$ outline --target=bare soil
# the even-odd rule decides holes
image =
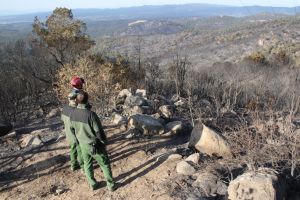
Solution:
[[[101,186],[98,190],[93,191],[89,188],[85,177],[80,170],[74,172],[70,170],[69,153],[69,148],[65,139],[61,123],[57,119],[50,122],[43,121],[18,130],[17,135],[0,139],[0,200],[19,199],[25,200],[42,199],[61,199],[65,200],[98,199],[109,199],[114,200],[129,199],[162,199],[166,200],[171,199],[183,199],[183,194],[179,191],[184,189],[188,184],[177,178],[176,167],[177,161],[167,160],[168,155],[184,145],[187,141],[187,136],[177,136],[169,137],[157,136],[149,138],[143,137],[126,139],[126,133],[121,131],[116,127],[107,125],[106,132],[110,143],[107,147],[110,157],[113,174],[118,184],[117,190],[113,192],[108,191],[105,186],[105,180],[99,167],[95,164],[95,176]],[[39,146],[31,146],[22,148],[21,141],[27,135],[33,132],[40,135],[44,143]]]

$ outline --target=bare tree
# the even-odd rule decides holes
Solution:
[[[169,68],[169,72],[171,80],[173,80],[175,83],[176,92],[177,96],[180,96],[185,93],[184,89],[185,87],[185,83],[187,75],[187,73],[191,66],[191,64],[189,61],[187,56],[181,57],[178,52],[177,52],[173,59],[171,66]]]

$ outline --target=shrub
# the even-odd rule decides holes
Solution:
[[[93,55],[93,56],[82,58],[76,61],[75,65],[67,64],[59,70],[57,77],[57,83],[58,87],[56,91],[62,103],[66,103],[68,94],[71,90],[70,81],[73,76],[78,76],[84,78],[85,80],[84,90],[89,93],[89,100],[93,107],[97,107],[97,112],[104,114],[108,114],[114,106],[114,98],[121,89],[130,87],[135,86],[135,81],[138,81],[134,78],[132,70],[129,64],[124,57],[120,56],[116,58],[111,59],[102,57],[97,55]]]
[[[266,63],[266,58],[264,54],[260,52],[255,52],[251,54],[247,57],[247,58],[252,61],[256,63],[260,63],[261,64]]]

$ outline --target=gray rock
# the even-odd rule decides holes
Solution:
[[[149,106],[135,106],[131,107],[126,107],[123,112],[124,115],[129,116],[135,115],[138,114],[144,114],[151,115],[153,112],[153,108]]]
[[[128,89],[125,89],[121,90],[117,96],[117,98],[124,98],[125,99],[127,97],[132,96],[132,94]]]
[[[185,175],[194,175],[192,174],[196,173],[196,171],[194,167],[187,162],[186,161],[182,161],[178,163],[176,167],[176,169],[177,173]]]
[[[193,183],[193,187],[197,187],[201,189],[206,195],[211,196],[216,196],[217,194],[221,195],[225,195],[227,191],[227,187],[225,183],[224,183],[215,175],[211,173],[207,172],[204,172],[199,174],[195,182]]]
[[[128,124],[128,128],[135,128],[142,132],[143,132],[144,135],[150,135],[161,134],[164,132],[164,128],[160,122],[156,119],[148,115],[144,115],[138,114],[137,115],[133,115],[129,120]]]
[[[154,113],[156,114],[152,114],[151,116],[158,120],[162,125],[165,125],[166,123],[167,122],[163,119],[161,117],[159,113]]]
[[[180,133],[183,129],[183,123],[180,121],[172,121],[174,122],[170,122],[165,125],[166,132],[170,132],[174,134],[176,134]]]
[[[184,160],[188,162],[189,161],[195,163],[193,164],[198,164],[200,159],[200,154],[199,153],[195,153],[191,155]]]
[[[183,157],[179,154],[172,154],[168,156],[167,160],[175,161],[183,159],[181,158]]]
[[[126,97],[125,101],[125,105],[129,107],[138,106],[146,106],[148,105],[146,100],[142,97],[138,96],[129,96],[127,97]]]
[[[57,189],[56,192],[57,195],[59,195],[65,192],[63,191],[65,190],[59,189]]]
[[[112,115],[112,119],[111,120],[112,124],[117,125],[121,125],[127,123],[127,122],[126,118],[121,115],[117,113],[113,113]]]
[[[136,95],[141,97],[146,98],[147,96],[147,91],[144,89],[137,89],[136,91]]]
[[[52,109],[46,116],[46,118],[49,118],[47,119],[55,117],[61,114],[59,113],[61,112],[59,108],[54,108],[56,109]]]
[[[40,136],[39,135],[33,136],[35,135],[28,135],[22,139],[21,144],[22,147],[34,146],[38,146],[43,144],[43,141],[42,141]]]
[[[129,117],[133,115],[139,114],[143,114],[143,109],[139,106],[134,106],[132,107],[125,107],[124,111],[123,112],[124,115]]]
[[[128,97],[132,96],[132,94],[128,89],[124,89],[120,91],[116,98],[116,105],[123,105],[125,103],[125,99]]]
[[[130,129],[124,134],[126,135],[125,138],[130,139],[131,138],[140,137],[142,135],[140,131],[136,129]]]
[[[170,105],[162,105],[164,106],[160,106],[159,109],[161,116],[168,119],[172,118],[174,115],[175,110],[174,106]]]
[[[186,104],[183,100],[179,100],[175,102],[174,105],[178,107],[180,107]]]
[[[279,178],[276,171],[266,168],[261,168],[256,171],[250,171],[243,174],[239,176],[234,180],[230,182],[228,189],[228,196],[230,200],[246,199],[259,200],[281,200],[285,199],[286,187],[285,182]]]
[[[195,125],[192,132],[189,143],[189,147],[193,147],[199,151],[203,153],[205,153],[211,156],[216,155],[221,156],[225,158],[231,158],[232,156],[231,149],[225,137],[224,137],[219,133],[201,123],[199,120],[195,121]]]

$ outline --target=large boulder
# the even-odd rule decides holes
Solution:
[[[161,116],[168,119],[172,118],[174,116],[175,108],[174,106],[170,105],[162,105],[164,106],[160,106],[159,109]]]
[[[150,135],[161,134],[164,132],[164,128],[160,122],[156,119],[148,115],[144,115],[138,114],[130,117],[128,124],[128,128],[135,128],[141,131],[145,135]]]
[[[228,143],[224,137],[219,133],[201,123],[199,120],[195,120],[195,125],[191,134],[190,140],[189,143],[189,147],[192,147],[203,153],[205,153],[211,156],[214,155],[221,156],[225,158],[229,158],[233,156],[232,155],[230,147]]]
[[[5,135],[9,133],[12,129],[13,128],[12,124],[4,120],[1,120],[0,118],[0,137]]]
[[[256,171],[250,171],[243,174],[239,176],[234,180],[230,182],[228,189],[228,199],[233,200],[247,199],[258,200],[281,200],[285,199],[285,182],[279,178],[277,174],[274,170],[266,168],[262,168]]]

